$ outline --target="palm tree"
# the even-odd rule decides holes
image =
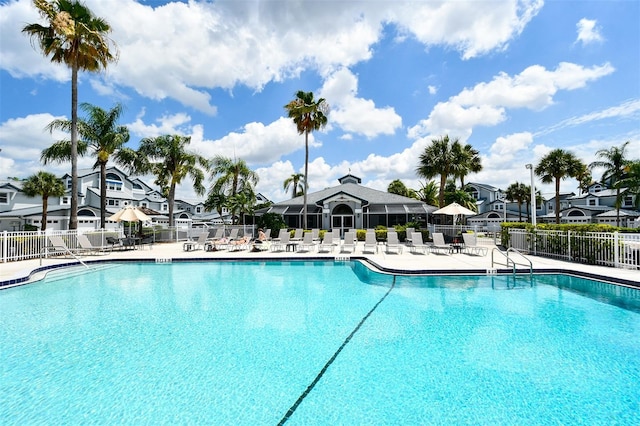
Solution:
[[[416,171],[418,175],[427,179],[431,179],[439,175],[440,177],[439,197],[438,202],[439,207],[444,207],[445,203],[445,189],[448,177],[453,174],[453,167],[455,159],[453,150],[448,135],[437,139],[433,139],[431,145],[427,146],[419,158],[419,165]],[[459,143],[458,139],[455,139],[453,143]]]
[[[591,169],[584,164],[581,164],[580,170],[578,172],[576,176],[578,183],[578,188],[581,194],[588,192],[589,188],[593,182],[592,181]]]
[[[123,112],[122,104],[116,104],[111,110],[107,111],[88,103],[82,103],[81,108],[89,115],[86,120],[78,119],[78,132],[81,139],[78,143],[77,152],[79,156],[84,156],[88,149],[92,149],[92,154],[97,158],[93,168],[100,167],[101,228],[104,228],[106,220],[106,172],[107,164],[111,156],[115,154],[116,162],[120,163],[124,162],[119,157],[120,150],[129,139],[129,132],[126,126],[119,126],[117,123]],[[71,141],[63,140],[57,142],[42,152],[41,159],[45,165],[50,161],[68,161],[71,157]],[[50,131],[57,130],[69,131],[72,125],[70,120],[54,120],[47,127]]]
[[[77,168],[78,142],[77,138],[78,74],[80,70],[95,72],[106,68],[107,64],[116,60],[116,56],[110,50],[111,41],[107,36],[111,29],[108,23],[101,18],[95,17],[89,9],[77,0],[33,0],[33,4],[37,8],[39,13],[47,22],[48,27],[37,23],[27,25],[21,30],[30,36],[32,43],[38,44],[43,54],[51,57],[52,62],[66,64],[71,70],[71,171],[72,180],[69,229],[77,229],[78,195],[78,179]]]
[[[634,204],[636,209],[640,209],[640,160],[633,160],[628,163],[625,167],[625,177],[616,183],[622,188],[627,188],[628,193],[635,198]]]
[[[516,201],[518,205],[519,215],[519,222],[522,222],[522,214],[521,207],[523,203],[527,201],[527,198],[531,198],[530,192],[530,188],[526,185],[522,183],[516,182],[508,186],[505,192],[506,198],[512,201]]]
[[[434,205],[438,204],[438,184],[434,181],[430,181],[425,184],[420,182],[421,186],[420,190],[415,191],[418,199],[430,205]]]
[[[50,196],[59,197],[64,196],[66,188],[63,182],[53,174],[44,171],[40,171],[33,175],[27,178],[23,185],[22,191],[29,197],[34,197],[38,195],[42,196],[42,205],[41,230],[46,230],[47,219],[48,199]]]
[[[212,188],[212,190],[208,194],[207,198],[204,204],[204,208],[208,211],[212,211],[214,210],[218,213],[221,220],[223,220],[222,215],[223,209],[227,204],[227,197],[221,189],[216,189]]]
[[[233,216],[237,214],[240,220],[240,224],[245,224],[245,217],[246,213],[252,213],[255,205],[256,200],[255,193],[250,187],[246,187],[241,191],[234,195],[228,198],[228,202],[227,204]]]
[[[328,120],[327,117],[329,110],[329,106],[325,99],[321,97],[316,103],[312,92],[297,91],[295,99],[289,102],[285,107],[288,113],[288,117],[292,119],[296,125],[298,132],[305,135],[305,155],[303,215],[303,227],[307,227],[307,204],[308,182],[308,159],[309,155],[308,140],[309,133],[320,129],[326,126]]]
[[[413,194],[414,196],[416,192],[409,188],[399,179],[395,179],[388,185],[387,192],[399,195],[406,197],[412,197]]]
[[[283,186],[284,192],[288,191],[291,186],[292,190],[292,199],[304,193],[305,186],[304,183],[304,175],[300,173],[294,173],[284,181]]]
[[[452,144],[452,149],[454,158],[453,167],[453,174],[460,179],[460,189],[465,187],[464,177],[470,173],[479,173],[482,169],[481,159],[479,155],[479,151],[473,148],[471,144],[462,145],[457,140]]]
[[[556,224],[560,224],[560,181],[568,177],[576,177],[583,167],[583,163],[572,153],[561,149],[554,149],[544,157],[541,160],[534,170],[535,174],[540,177],[542,182],[547,184],[555,182],[555,210]]]
[[[181,183],[184,178],[189,177],[193,180],[193,184],[196,194],[203,195],[206,190],[203,184],[205,177],[202,169],[209,170],[209,162],[203,156],[185,150],[190,141],[190,137],[177,135],[164,135],[153,138],[145,138],[141,140],[137,153],[136,159],[130,167],[135,171],[141,173],[151,173],[156,177],[155,184],[159,186],[167,199],[169,211],[169,225],[174,227],[174,219],[173,215],[176,185]]]
[[[615,203],[616,211],[616,226],[620,226],[620,210],[622,203],[621,188],[617,183],[624,178],[625,168],[629,161],[626,157],[626,149],[630,141],[626,141],[621,147],[612,147],[609,149],[601,149],[596,152],[596,156],[602,160],[592,162],[589,166],[590,169],[597,168],[603,168],[605,169],[600,182],[616,189],[616,199]]]
[[[259,180],[258,174],[254,171],[250,169],[245,161],[241,159],[233,159],[218,155],[211,161],[213,176],[218,176],[212,188],[218,191],[222,191],[229,197],[236,195],[242,190],[248,186],[254,188],[257,184]]]

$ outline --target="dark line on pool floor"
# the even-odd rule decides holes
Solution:
[[[315,378],[289,409],[282,419],[279,421],[278,426],[284,425],[293,414],[301,403],[308,395],[319,381],[330,366],[332,364],[343,349],[350,341],[355,334],[369,317],[376,309],[381,304],[394,288],[396,283],[396,276],[393,274],[393,281],[391,286],[385,294],[361,320],[333,355],[323,367]]]

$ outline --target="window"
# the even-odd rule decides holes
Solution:
[[[633,206],[633,197],[631,196],[625,196],[623,203],[623,207],[624,206],[630,207]]]
[[[119,200],[109,199],[107,201],[107,205],[109,206],[113,206],[117,207],[121,204],[119,204]]]
[[[71,178],[67,178],[66,185],[67,189],[71,189],[72,185],[72,180]]]
[[[202,214],[202,207],[198,206],[197,208],[196,206],[196,213],[200,214],[201,212]]]
[[[66,196],[65,196],[61,198],[61,205],[69,205],[70,203],[70,197]]]
[[[589,199],[588,201],[588,205],[591,206],[596,206],[597,204],[597,200],[595,199]]]
[[[0,192],[0,204],[9,204],[9,194],[6,192]]]
[[[168,204],[163,204],[162,207],[162,211],[168,211]]]

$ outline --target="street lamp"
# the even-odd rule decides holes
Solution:
[[[530,170],[530,178],[531,182],[530,186],[531,192],[531,207],[532,211],[531,222],[533,227],[537,226],[536,225],[536,195],[534,179],[534,170],[533,165],[529,163],[525,167]]]

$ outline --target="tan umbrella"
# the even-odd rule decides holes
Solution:
[[[433,212],[432,214],[441,214],[454,216],[453,220],[454,222],[454,231],[455,229],[456,216],[472,216],[477,214],[477,213],[467,208],[466,208],[455,202],[454,202],[446,206]]]
[[[107,220],[119,222],[125,221],[128,222],[140,222],[152,220],[149,216],[136,207],[132,206],[127,206],[114,214],[107,218]],[[131,229],[129,229],[129,234],[131,234]]]
[[[455,202],[433,212],[432,214],[442,214],[456,216],[463,215],[467,216],[472,216],[478,214],[471,210],[466,208]]]

